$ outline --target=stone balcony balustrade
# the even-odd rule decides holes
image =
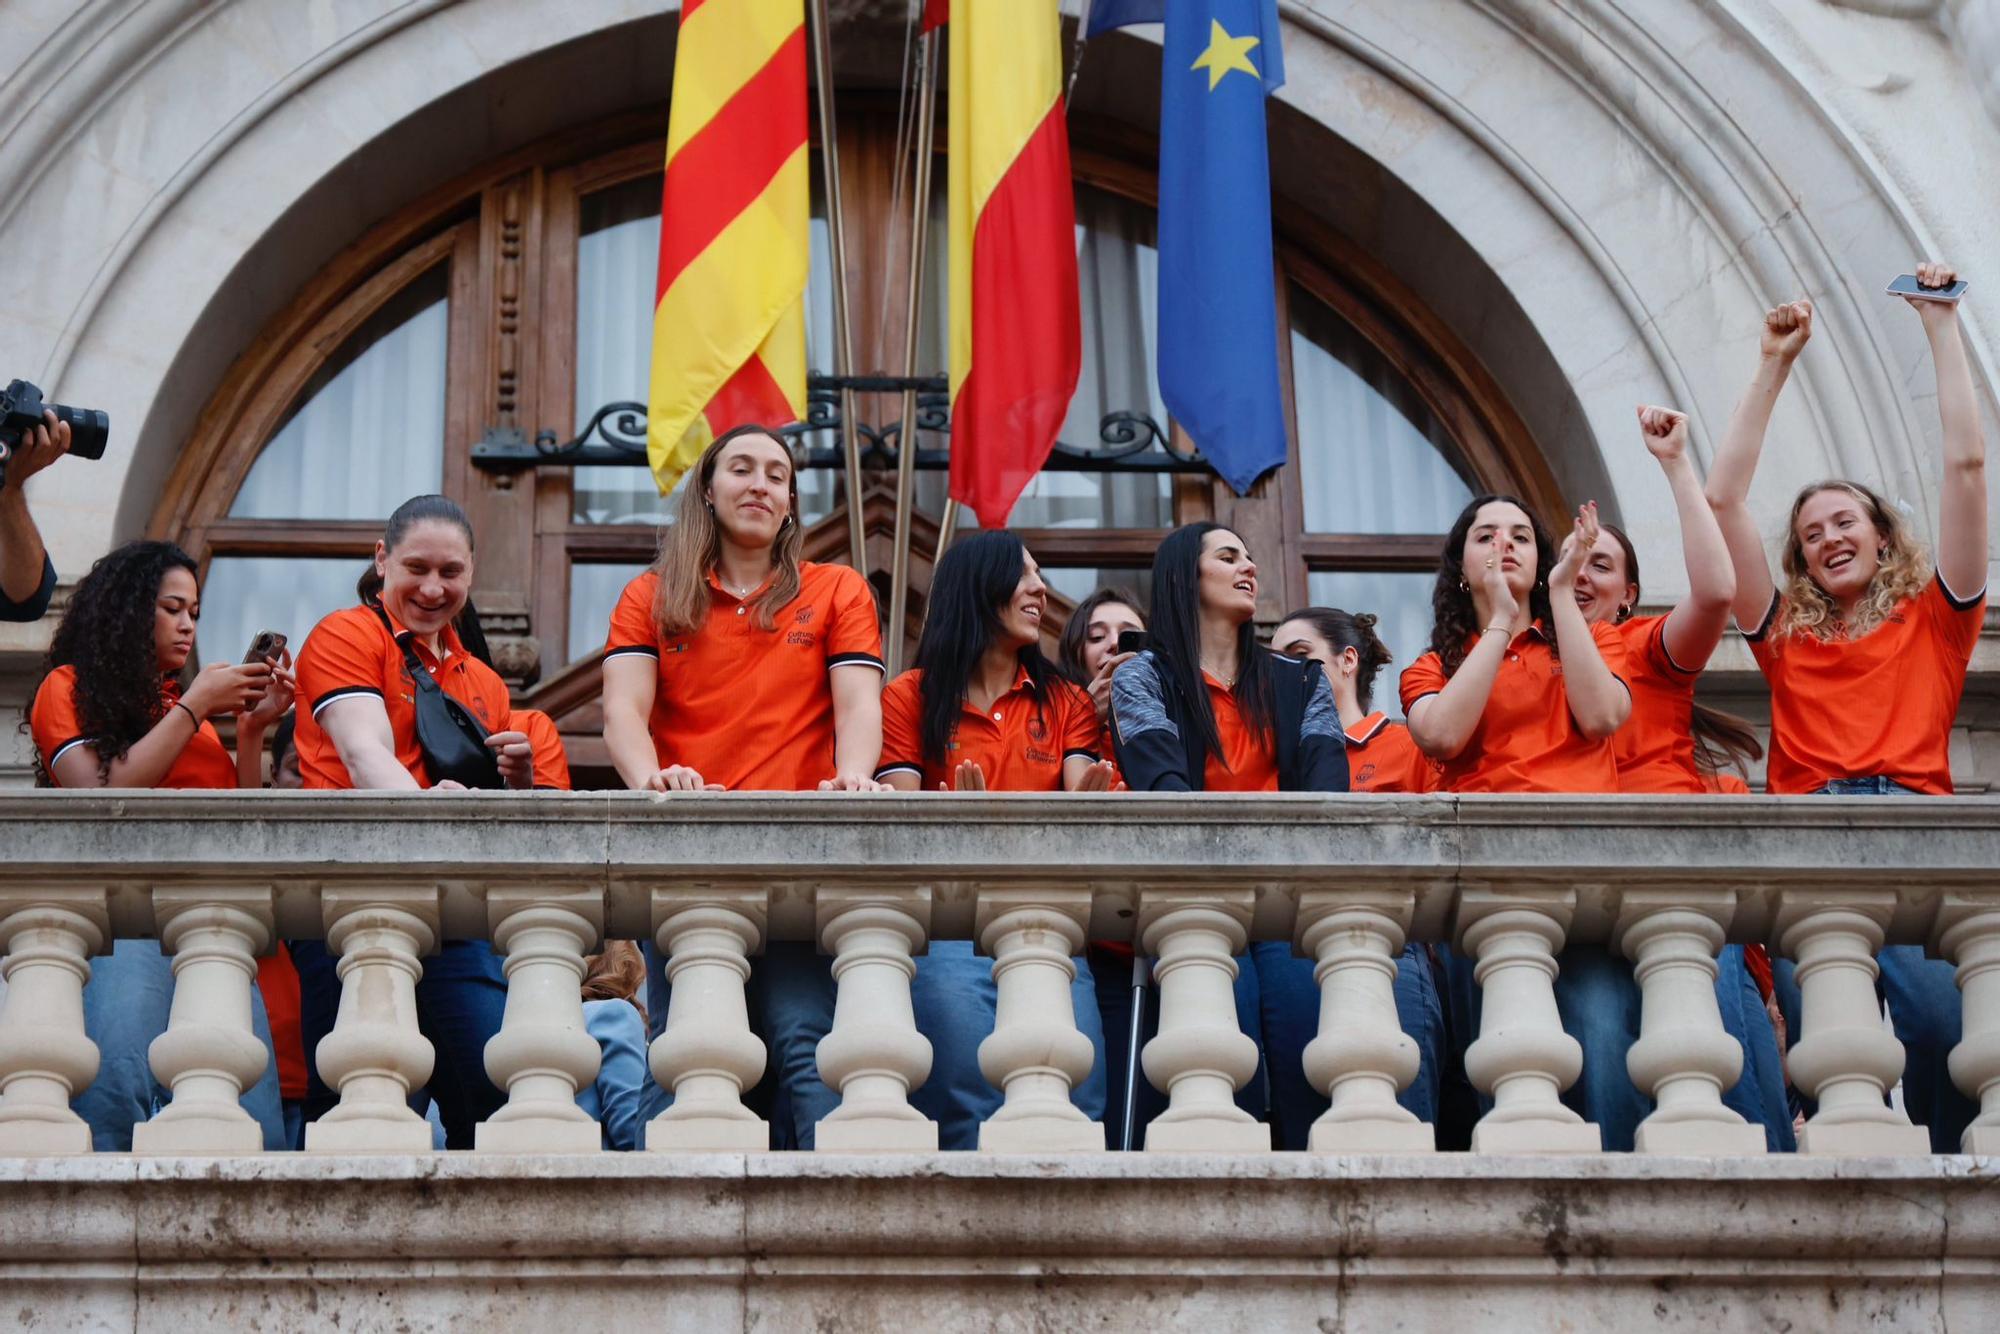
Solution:
[[[1903,1061],[1875,1000],[1875,952],[1886,944],[1921,944],[1957,964],[1965,1017],[1952,1075],[1982,1105],[1965,1153],[2000,1152],[2000,801],[1586,798],[753,796],[40,793],[1,797],[0,1309],[32,1310],[55,1326],[167,1327],[232,1311],[285,1326],[309,1309],[372,1320],[652,1318],[684,1301],[687,1322],[854,1325],[950,1318],[981,1324],[1328,1322],[1546,1327],[1553,1301],[1571,1300],[1580,1325],[1648,1318],[1667,1283],[1714,1328],[1862,1326],[1875,1317],[1994,1323],[2000,1232],[1983,1157],[1939,1157],[1887,1096]],[[342,1007],[317,1059],[340,1105],[309,1128],[304,1155],[264,1155],[236,1096],[261,1068],[248,1005],[256,959],[274,940],[323,937],[341,955]],[[149,1056],[171,1100],[124,1155],[96,1155],[68,1104],[98,1064],[80,1004],[91,957],[127,937],[157,937],[176,960],[172,1022]],[[438,1154],[405,1100],[434,1059],[415,1022],[414,987],[426,952],[459,938],[490,938],[503,955],[510,991],[486,1069],[508,1097],[467,1154]],[[606,938],[652,938],[667,958],[674,996],[650,1068],[675,1101],[646,1128],[645,1154],[607,1155],[573,1095],[598,1067],[577,994],[585,955]],[[842,1097],[811,1154],[770,1154],[768,1129],[741,1100],[766,1062],[743,999],[751,959],[773,940],[811,940],[832,957],[839,999],[819,1069]],[[1170,1099],[1139,1154],[1113,1155],[1067,1097],[1091,1059],[1070,1007],[1071,956],[1089,939],[1132,941],[1156,961],[1158,1025],[1143,1070]],[[1231,1099],[1256,1062],[1234,1016],[1232,958],[1251,940],[1287,940],[1316,962],[1323,1006],[1305,1072],[1332,1100],[1304,1155],[1282,1154]],[[974,1154],[937,1156],[935,1127],[909,1104],[932,1059],[912,1020],[908,980],[928,940],[967,938],[994,957],[999,1019],[978,1057],[1004,1098]],[[1467,1072],[1492,1101],[1468,1154],[1435,1154],[1433,1133],[1394,1102],[1416,1065],[1392,1004],[1393,961],[1406,939],[1447,942],[1475,961],[1484,1007]],[[1721,1103],[1742,1061],[1714,1004],[1715,954],[1725,941],[1760,941],[1796,960],[1805,1009],[1790,1072],[1819,1103],[1797,1156],[1766,1157],[1761,1135]],[[1607,943],[1634,961],[1644,1012],[1628,1071],[1657,1101],[1633,1155],[1610,1155],[1559,1097],[1581,1065],[1554,1007],[1555,955],[1569,942]]]

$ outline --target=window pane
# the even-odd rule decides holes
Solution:
[[[437,492],[441,488],[446,387],[448,266],[439,265],[404,288],[368,319],[311,379],[293,410],[254,463],[231,508],[233,517],[261,518],[380,519],[410,496]]]
[[[615,401],[647,401],[660,228],[661,176],[653,175],[583,197],[581,207],[577,276],[576,428],[580,431],[600,407]],[[670,520],[675,500],[661,497],[646,467],[576,467],[574,519],[583,522],[663,523]],[[808,367],[832,366],[832,328],[829,251],[816,171],[810,228],[811,270],[806,297]],[[807,470],[799,475],[801,522],[812,524],[832,510],[837,473]]]
[[[648,567],[648,563],[576,563],[570,568],[568,650],[571,661],[584,658],[607,643],[610,617],[626,585]]]
[[[1374,682],[1372,708],[1402,718],[1397,682],[1402,670],[1427,650],[1432,622],[1430,598],[1435,581],[1434,573],[1344,572],[1311,572],[1308,577],[1308,595],[1314,605],[1341,609],[1353,613],[1371,612],[1378,617],[1376,632],[1393,655],[1390,664],[1383,668]]]
[[[203,664],[240,662],[258,630],[269,629],[284,633],[295,659],[313,625],[329,613],[356,603],[355,584],[370,562],[360,557],[310,558],[218,556],[212,560],[201,593],[201,614],[197,634],[197,647]]]
[[[1293,327],[1291,347],[1306,531],[1374,534],[1446,532],[1472,493],[1472,477],[1446,431],[1403,376],[1344,319],[1295,285],[1290,294]]]
[[[1142,614],[1149,602],[1152,589],[1151,569],[1059,567],[1043,565],[1040,572],[1051,590],[1074,605],[1080,602],[1101,587],[1118,587],[1131,593],[1138,598]]]

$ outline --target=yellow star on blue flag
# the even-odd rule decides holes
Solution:
[[[1190,68],[1194,70],[1207,69],[1209,76],[1209,90],[1213,92],[1229,72],[1241,71],[1261,81],[1260,73],[1248,57],[1248,52],[1262,42],[1258,36],[1233,37],[1219,20],[1212,18],[1209,45],[1193,63]]]

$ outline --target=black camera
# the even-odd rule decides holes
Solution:
[[[4,485],[6,457],[21,441],[24,431],[44,423],[44,410],[52,410],[59,421],[68,423],[72,433],[68,455],[95,460],[102,458],[108,441],[109,421],[106,412],[45,402],[41,390],[27,381],[15,379],[0,394],[0,445],[7,452],[0,455],[0,485]]]

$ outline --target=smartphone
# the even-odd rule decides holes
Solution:
[[[261,661],[272,665],[276,664],[287,644],[287,635],[267,629],[258,632],[243,660],[245,664]]]
[[[1922,286],[1914,274],[1907,274],[1896,277],[1886,290],[1888,295],[1953,303],[1958,303],[1969,284],[1962,278],[1946,287],[1934,288]]]
[[[1117,651],[1121,654],[1142,652],[1148,647],[1148,637],[1146,631],[1129,629],[1120,632],[1117,641]]]

